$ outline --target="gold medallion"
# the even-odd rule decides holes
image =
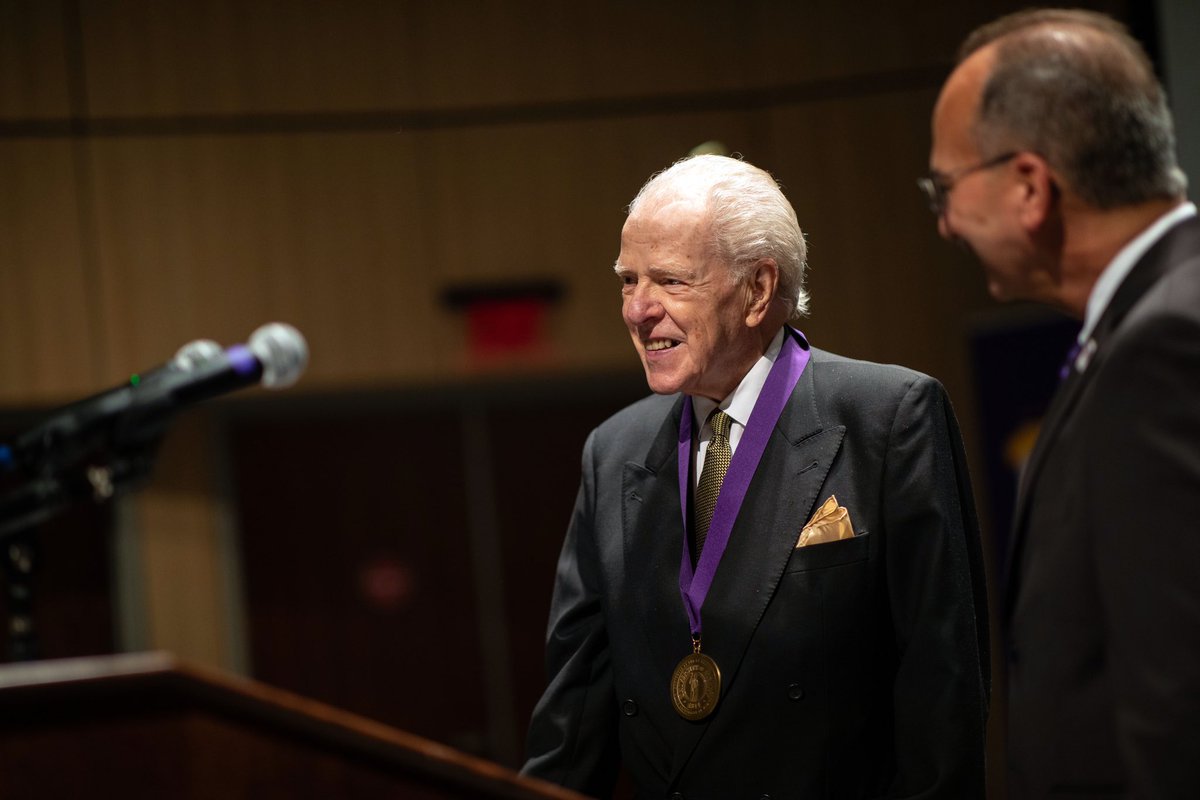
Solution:
[[[671,698],[675,709],[685,720],[696,721],[705,718],[715,709],[720,696],[721,682],[720,671],[714,660],[708,656],[695,651],[680,661],[671,678]]]

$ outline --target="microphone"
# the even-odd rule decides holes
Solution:
[[[176,368],[182,371],[189,371],[200,365],[208,362],[222,354],[223,350],[219,344],[214,341],[206,339],[201,339],[189,343],[180,348],[172,359],[166,366]]]
[[[282,389],[295,383],[307,366],[308,350],[304,337],[292,326],[282,323],[270,323],[254,331],[246,345],[235,345],[223,351],[211,340],[198,340],[183,346],[168,363],[142,375],[132,375],[128,383],[62,408],[42,424],[18,437],[10,446],[0,446],[0,468],[15,469],[66,464],[83,457],[102,444],[118,451],[151,445],[162,432],[172,415],[182,407],[238,389],[259,384],[269,389]]]

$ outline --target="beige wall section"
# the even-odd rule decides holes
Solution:
[[[760,2],[733,5],[723,0],[640,2],[633,0],[460,0],[354,1],[234,0],[127,0],[120,5],[82,0],[81,6],[90,108],[98,116],[376,111],[382,108],[453,109],[764,87],[943,64],[969,26],[1014,2],[901,3],[878,0],[848,6],[835,0],[802,3]]]
[[[420,160],[414,142],[397,136],[365,134],[336,136],[182,137],[101,140],[93,144],[96,193],[109,200],[97,209],[97,249],[105,305],[113,310],[105,333],[120,361],[149,365],[169,356],[173,347],[203,335],[227,344],[244,340],[257,325],[277,318],[293,323],[308,336],[313,353],[310,383],[367,382],[429,376],[446,360],[454,341],[452,322],[434,303],[439,275],[429,267],[428,217],[415,171]]]
[[[4,0],[0,5],[0,120],[36,120],[62,118],[70,113],[63,3],[32,0]]]
[[[928,112],[940,73],[963,30],[996,9],[878,2],[853,10],[836,2],[748,4],[735,14],[726,3],[396,2],[313,2],[206,0],[52,3],[0,0],[0,62],[28,80],[0,80],[0,114],[15,127],[0,137],[0,231],[6,234],[1,288],[16,311],[1,318],[0,404],[61,401],[163,360],[179,345],[201,336],[232,344],[269,319],[289,320],[312,340],[313,364],[300,389],[364,387],[455,379],[475,367],[466,359],[462,318],[437,302],[443,287],[462,281],[543,277],[561,280],[568,294],[551,319],[551,357],[526,366],[577,371],[630,366],[610,270],[625,204],[645,177],[706,139],[719,139],[782,177],[813,240],[814,316],[809,326],[824,343],[866,357],[919,363],[965,394],[960,332],[966,315],[986,303],[974,272],[944,280],[962,262],[936,239],[911,182],[926,160]],[[66,136],[73,106],[80,135]]]
[[[238,558],[227,546],[229,512],[213,463],[219,456],[214,420],[202,413],[181,417],[165,441],[155,467],[152,488],[127,497],[118,535],[127,540],[118,552],[116,579],[138,589],[123,596],[117,627],[122,646],[171,651],[197,663],[226,668],[238,668],[245,651],[241,625],[234,620],[243,610],[232,606],[240,600],[240,593],[230,587],[237,580]]]
[[[79,225],[78,190],[71,142],[63,140],[0,140],[0,405],[34,404],[87,392],[102,378],[97,363],[103,352],[95,312],[99,303],[83,265]]]
[[[935,375],[951,389],[963,427],[971,430],[974,416],[967,348],[971,314],[990,305],[978,267],[956,249],[940,240],[923,196],[916,191],[914,170],[927,158],[928,134],[913,122],[931,109],[937,92],[932,88],[877,97],[836,99],[773,111],[768,125],[775,137],[774,168],[792,197],[810,245],[809,285],[813,298],[812,317],[801,326],[817,343],[848,355],[909,366]]]

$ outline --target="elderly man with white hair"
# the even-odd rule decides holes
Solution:
[[[815,348],[788,323],[806,314],[805,243],[793,209],[770,174],[735,158],[698,155],[651,178],[630,206],[616,266],[624,319],[654,395],[623,410],[593,430],[584,448],[581,486],[558,566],[547,643],[548,686],[530,724],[526,773],[598,796],[609,796],[622,765],[642,798],[982,798],[983,752],[989,688],[986,598],[977,522],[957,423],[940,384],[912,370],[846,359]]]

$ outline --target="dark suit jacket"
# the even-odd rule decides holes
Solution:
[[[1134,266],[1101,319],[1094,337],[1097,347],[1085,371],[1071,374],[1057,392],[1026,470],[1018,502],[1005,613],[1010,629],[1008,653],[1010,795],[1015,798],[1070,797],[1196,798],[1200,796],[1200,222],[1193,219],[1174,228]]]
[[[643,797],[735,798],[973,798],[982,797],[984,729],[989,684],[985,598],[977,525],[959,433],[944,390],[934,380],[909,370],[854,361],[815,350],[772,435],[745,499],[703,610],[703,646],[723,670],[722,700],[713,715],[700,722],[686,722],[673,710],[667,685],[677,662],[690,651],[690,628],[677,586],[683,533],[675,451],[683,397],[649,397],[599,425],[585,444],[582,483],[558,568],[547,643],[549,684],[530,726],[526,772],[597,796],[609,795],[621,760]],[[850,511],[855,538],[793,550],[803,525],[831,493]]]

